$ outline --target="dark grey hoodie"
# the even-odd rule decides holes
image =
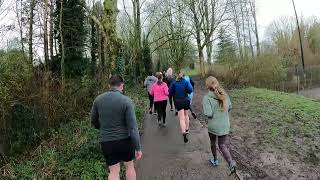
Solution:
[[[158,79],[154,76],[148,76],[145,80],[144,82],[144,86],[147,87],[148,92],[150,92],[152,85],[158,81]]]

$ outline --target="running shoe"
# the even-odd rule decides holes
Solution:
[[[197,115],[193,112],[191,113],[194,119],[197,119]]]
[[[229,167],[230,172],[229,176],[233,175],[232,174],[236,173],[236,162],[234,161],[232,161]]]
[[[189,134],[189,129],[187,129],[186,132],[186,134]]]
[[[184,139],[184,143],[188,143],[189,140],[188,139],[187,134],[183,134]]]
[[[164,123],[162,125],[163,127],[167,127],[165,126],[168,124]]]
[[[208,161],[215,167],[220,165],[220,164],[219,160],[214,160],[214,158],[213,158]]]
[[[170,111],[174,111],[173,107],[172,109],[171,107]]]

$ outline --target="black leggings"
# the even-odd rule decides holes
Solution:
[[[167,100],[164,101],[154,102],[156,111],[157,111],[158,117],[158,122],[161,122],[161,119],[162,117],[163,123],[166,123],[165,118],[166,120],[166,112]]]
[[[149,99],[149,109],[152,111],[153,106],[154,102],[154,96],[150,95],[150,93],[148,93]]]
[[[218,136],[217,136],[213,134],[209,133],[209,136],[211,144],[211,150],[215,160],[217,159],[217,147],[216,143],[218,139],[218,145],[221,152],[224,158],[227,162],[230,165],[233,159],[232,158],[230,151],[229,137],[228,135]]]
[[[173,96],[171,95],[169,95],[169,101],[171,109],[173,109]]]

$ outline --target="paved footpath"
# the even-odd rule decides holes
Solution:
[[[189,139],[189,143],[185,144],[181,135],[178,120],[172,111],[167,111],[167,127],[159,128],[157,124],[156,115],[146,115],[144,129],[144,134],[142,135],[143,159],[137,162],[137,179],[140,180],[216,180],[236,180],[235,176],[228,177],[228,170],[225,162],[218,167],[213,167],[209,164],[208,160],[211,156],[208,136],[205,127],[204,129],[198,120],[191,120],[191,123]],[[223,158],[219,157],[220,161]]]
[[[301,95],[311,98],[320,100],[320,88],[313,88],[315,89],[304,90],[300,92]]]

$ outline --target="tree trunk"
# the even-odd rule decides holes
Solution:
[[[34,12],[35,4],[36,4],[35,0],[31,0],[30,7],[29,24],[29,60],[32,65],[33,65],[33,30],[34,16]]]
[[[193,18],[195,26],[196,34],[196,39],[198,51],[199,60],[200,66],[201,76],[204,77],[205,77],[205,73],[204,64],[203,65],[204,59],[203,50],[201,42],[201,25],[199,21],[197,13],[195,7],[195,3],[193,0],[190,5],[191,10],[193,14]]]
[[[204,59],[203,50],[202,49],[198,51],[199,55],[199,59],[200,65],[201,77],[204,78],[205,76],[205,72]]]
[[[62,19],[63,21],[63,0],[59,0],[61,1],[60,4],[60,12],[59,29],[60,33],[61,47],[61,77],[62,83],[61,81],[62,86],[62,90],[64,90],[65,84],[65,78],[66,80],[65,73],[65,52],[64,43],[63,30],[62,23],[63,25]]]
[[[246,45],[246,38],[245,27],[245,23],[244,10],[245,0],[241,0],[240,3],[241,16],[242,22],[242,29],[243,43],[244,57],[247,58],[248,56]]]
[[[212,58],[213,44],[212,42],[211,42],[206,45],[207,50],[206,48],[207,54],[207,58],[208,60],[207,61],[210,66],[212,63]]]
[[[254,24],[254,31],[256,38],[257,55],[259,57],[261,52],[260,47],[259,35],[258,30],[258,24],[256,14],[256,9],[255,0],[251,0],[250,7],[251,7],[251,11],[253,16]]]
[[[50,59],[52,60],[54,56],[54,0],[50,0],[50,32],[49,37],[50,55]]]
[[[252,41],[251,30],[251,20],[249,12],[249,9],[247,9],[247,26],[249,35],[249,39],[251,54],[253,60],[254,57],[254,50]]]
[[[21,46],[21,48],[24,58],[26,58],[25,53],[24,47],[23,34],[23,27],[21,18],[22,18],[23,7],[22,0],[20,0],[20,9],[17,7],[19,7],[18,2],[18,0],[16,0],[16,14],[19,27],[20,36],[21,42],[20,40]],[[19,12],[20,10],[20,14]]]
[[[48,40],[48,29],[47,25],[48,19],[48,0],[45,0],[44,3],[45,3],[44,6],[44,55],[45,61],[46,71],[49,71],[49,57]]]
[[[232,11],[232,14],[236,32],[237,40],[238,47],[239,51],[240,58],[243,60],[244,58],[242,48],[242,43],[240,29],[239,17],[237,13],[237,7],[234,1],[235,0],[231,0],[230,3]]]
[[[91,73],[92,77],[94,77],[96,70],[96,63],[97,57],[96,59],[97,44],[96,46],[97,42],[97,33],[94,21],[92,19],[91,21]],[[92,6],[94,10],[95,2],[94,0],[93,0],[92,5]]]

